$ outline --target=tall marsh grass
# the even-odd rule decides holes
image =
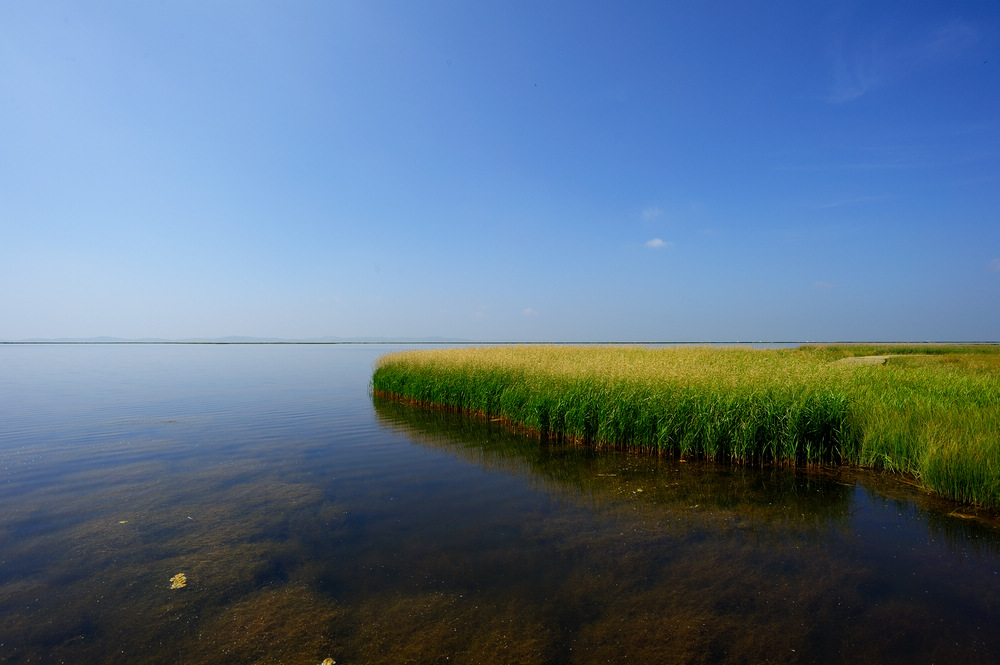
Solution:
[[[781,464],[846,463],[912,475],[929,488],[960,501],[1000,508],[1000,346],[849,345],[760,350],[737,347],[623,347],[512,346],[423,350],[389,354],[378,361],[371,384],[376,393],[500,419],[548,437],[567,438],[593,445],[644,449],[717,460]],[[887,356],[870,362],[850,360],[862,356]]]

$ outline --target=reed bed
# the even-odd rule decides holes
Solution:
[[[387,354],[378,361],[371,381],[374,393],[484,416],[548,437],[576,440],[597,447],[621,447],[730,462],[797,465],[843,463],[908,475],[929,489],[961,502],[1000,508],[1000,347],[993,345],[841,345],[759,350],[742,347],[510,346],[424,350]]]

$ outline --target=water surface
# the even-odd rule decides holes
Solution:
[[[370,398],[368,386],[373,360],[392,347],[363,345],[0,345],[0,661],[99,663],[318,663],[328,657],[342,663],[871,662],[1000,662],[1000,533],[991,517],[928,497],[899,482],[861,474],[716,467],[664,458],[592,451],[516,436],[493,424]],[[172,576],[184,572],[186,587],[170,590]]]

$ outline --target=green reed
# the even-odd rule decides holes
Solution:
[[[724,461],[781,464],[846,463],[911,475],[941,494],[965,502],[1000,507],[1000,346],[846,345],[764,350],[703,347],[648,348],[613,346],[590,347],[516,346],[428,350],[389,354],[378,361],[371,384],[376,393],[500,419],[546,437],[566,438],[597,446],[627,447]],[[877,364],[852,361],[850,357],[878,355]]]

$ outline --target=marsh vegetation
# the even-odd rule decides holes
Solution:
[[[761,350],[738,347],[622,347],[517,346],[423,350],[391,354],[379,360],[371,382],[375,393],[480,414],[546,437],[574,440],[597,447],[620,447],[716,461],[786,465],[847,464],[897,473],[953,500],[992,507],[1000,507],[1000,347],[992,345],[833,345]]]

